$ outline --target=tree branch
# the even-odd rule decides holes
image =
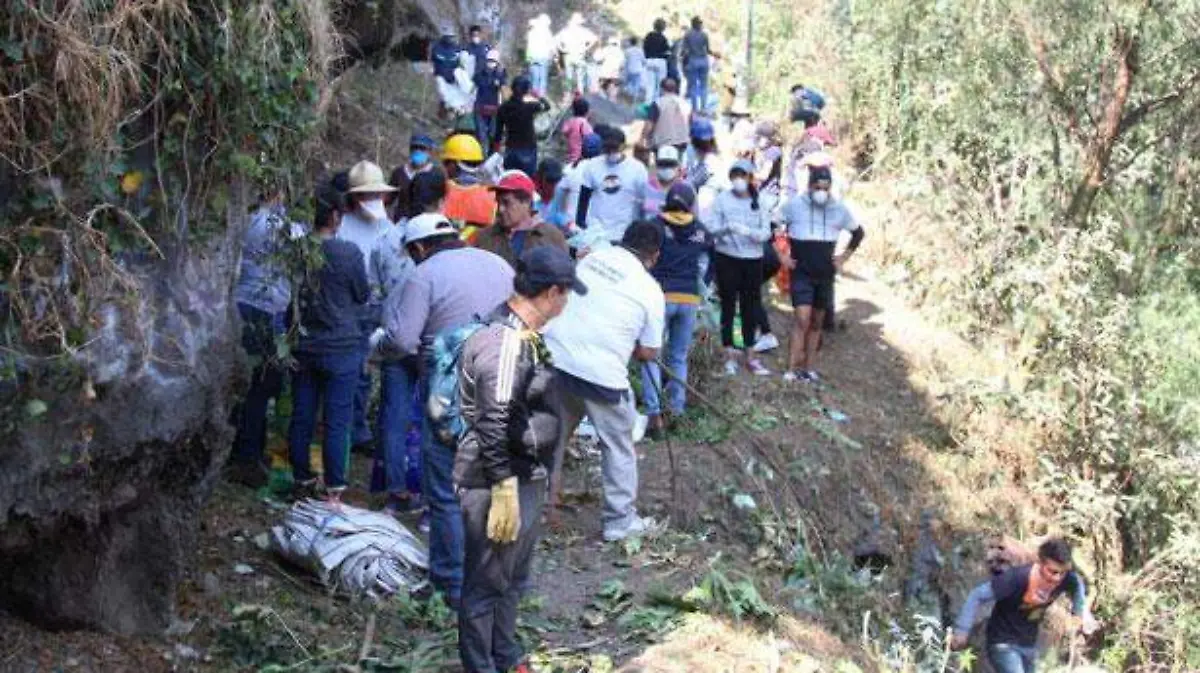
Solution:
[[[1118,127],[1118,133],[1122,134],[1141,122],[1148,116],[1163,108],[1175,103],[1191,92],[1200,82],[1200,71],[1196,71],[1187,78],[1174,90],[1167,94],[1143,102],[1136,107],[1125,113]]]
[[[1136,33],[1123,26],[1117,26],[1115,30],[1114,51],[1115,66],[1110,96],[1104,108],[1100,123],[1092,140],[1087,146],[1083,180],[1075,191],[1065,216],[1066,221],[1079,225],[1085,221],[1098,191],[1103,185],[1114,147],[1120,135],[1121,122],[1136,70],[1136,56],[1138,44]]]
[[[1047,82],[1051,97],[1054,104],[1060,111],[1066,115],[1068,129],[1073,137],[1082,140],[1079,111],[1069,98],[1061,76],[1049,57],[1049,50],[1045,40],[1035,34],[1030,19],[1026,16],[1019,18],[1023,33],[1041,72]]]

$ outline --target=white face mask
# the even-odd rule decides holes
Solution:
[[[749,186],[748,180],[745,178],[735,178],[731,180],[731,186],[734,192],[741,194],[747,193]]]
[[[360,209],[367,217],[373,220],[383,220],[387,218],[387,213],[382,199],[374,199],[361,202]]]
[[[811,199],[814,204],[821,206],[823,206],[827,204],[829,200],[829,193],[825,190],[816,190],[811,193]]]
[[[620,152],[606,154],[606,161],[610,164],[617,164],[621,162],[624,158],[624,154]]]
[[[674,180],[678,173],[678,169],[675,167],[663,167],[657,169],[657,175],[660,182],[670,182]]]

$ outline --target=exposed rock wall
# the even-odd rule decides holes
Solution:
[[[0,445],[0,575],[0,605],[50,628],[91,627],[120,633],[153,632],[167,628],[173,613],[176,587],[185,572],[202,508],[229,450],[232,433],[228,420],[242,358],[230,290],[236,273],[246,202],[244,196],[229,207],[230,226],[222,236],[197,247],[164,250],[165,259],[128,261],[137,289],[107,305],[90,344],[79,352],[85,376],[83,384],[36,391],[47,409],[22,425]]]

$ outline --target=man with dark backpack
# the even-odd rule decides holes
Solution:
[[[446,82],[451,84],[455,83],[454,71],[459,65],[462,48],[458,43],[455,29],[447,24],[442,31],[442,36],[431,47],[431,60],[435,75],[443,78]]]
[[[515,633],[520,590],[529,576],[530,562],[540,531],[541,509],[546,496],[548,471],[553,467],[561,426],[555,394],[557,376],[540,333],[564,309],[572,292],[582,297],[588,290],[577,278],[570,256],[560,248],[549,246],[529,249],[518,261],[513,295],[462,343],[458,366],[462,432],[458,439],[453,479],[462,505],[465,534],[465,574],[459,620],[459,650],[466,672],[529,671]]]

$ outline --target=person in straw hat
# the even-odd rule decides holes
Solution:
[[[371,261],[377,255],[376,251],[393,225],[389,217],[386,203],[397,190],[388,184],[380,167],[371,161],[360,161],[351,168],[347,175],[346,206],[337,237],[353,244],[359,249],[372,291],[371,299],[362,315],[362,328],[364,335],[370,334],[378,325],[383,283],[373,272]],[[367,410],[372,382],[370,370],[364,367],[354,401],[354,422],[352,440],[354,446],[364,448],[371,443],[373,436],[367,418]]]

